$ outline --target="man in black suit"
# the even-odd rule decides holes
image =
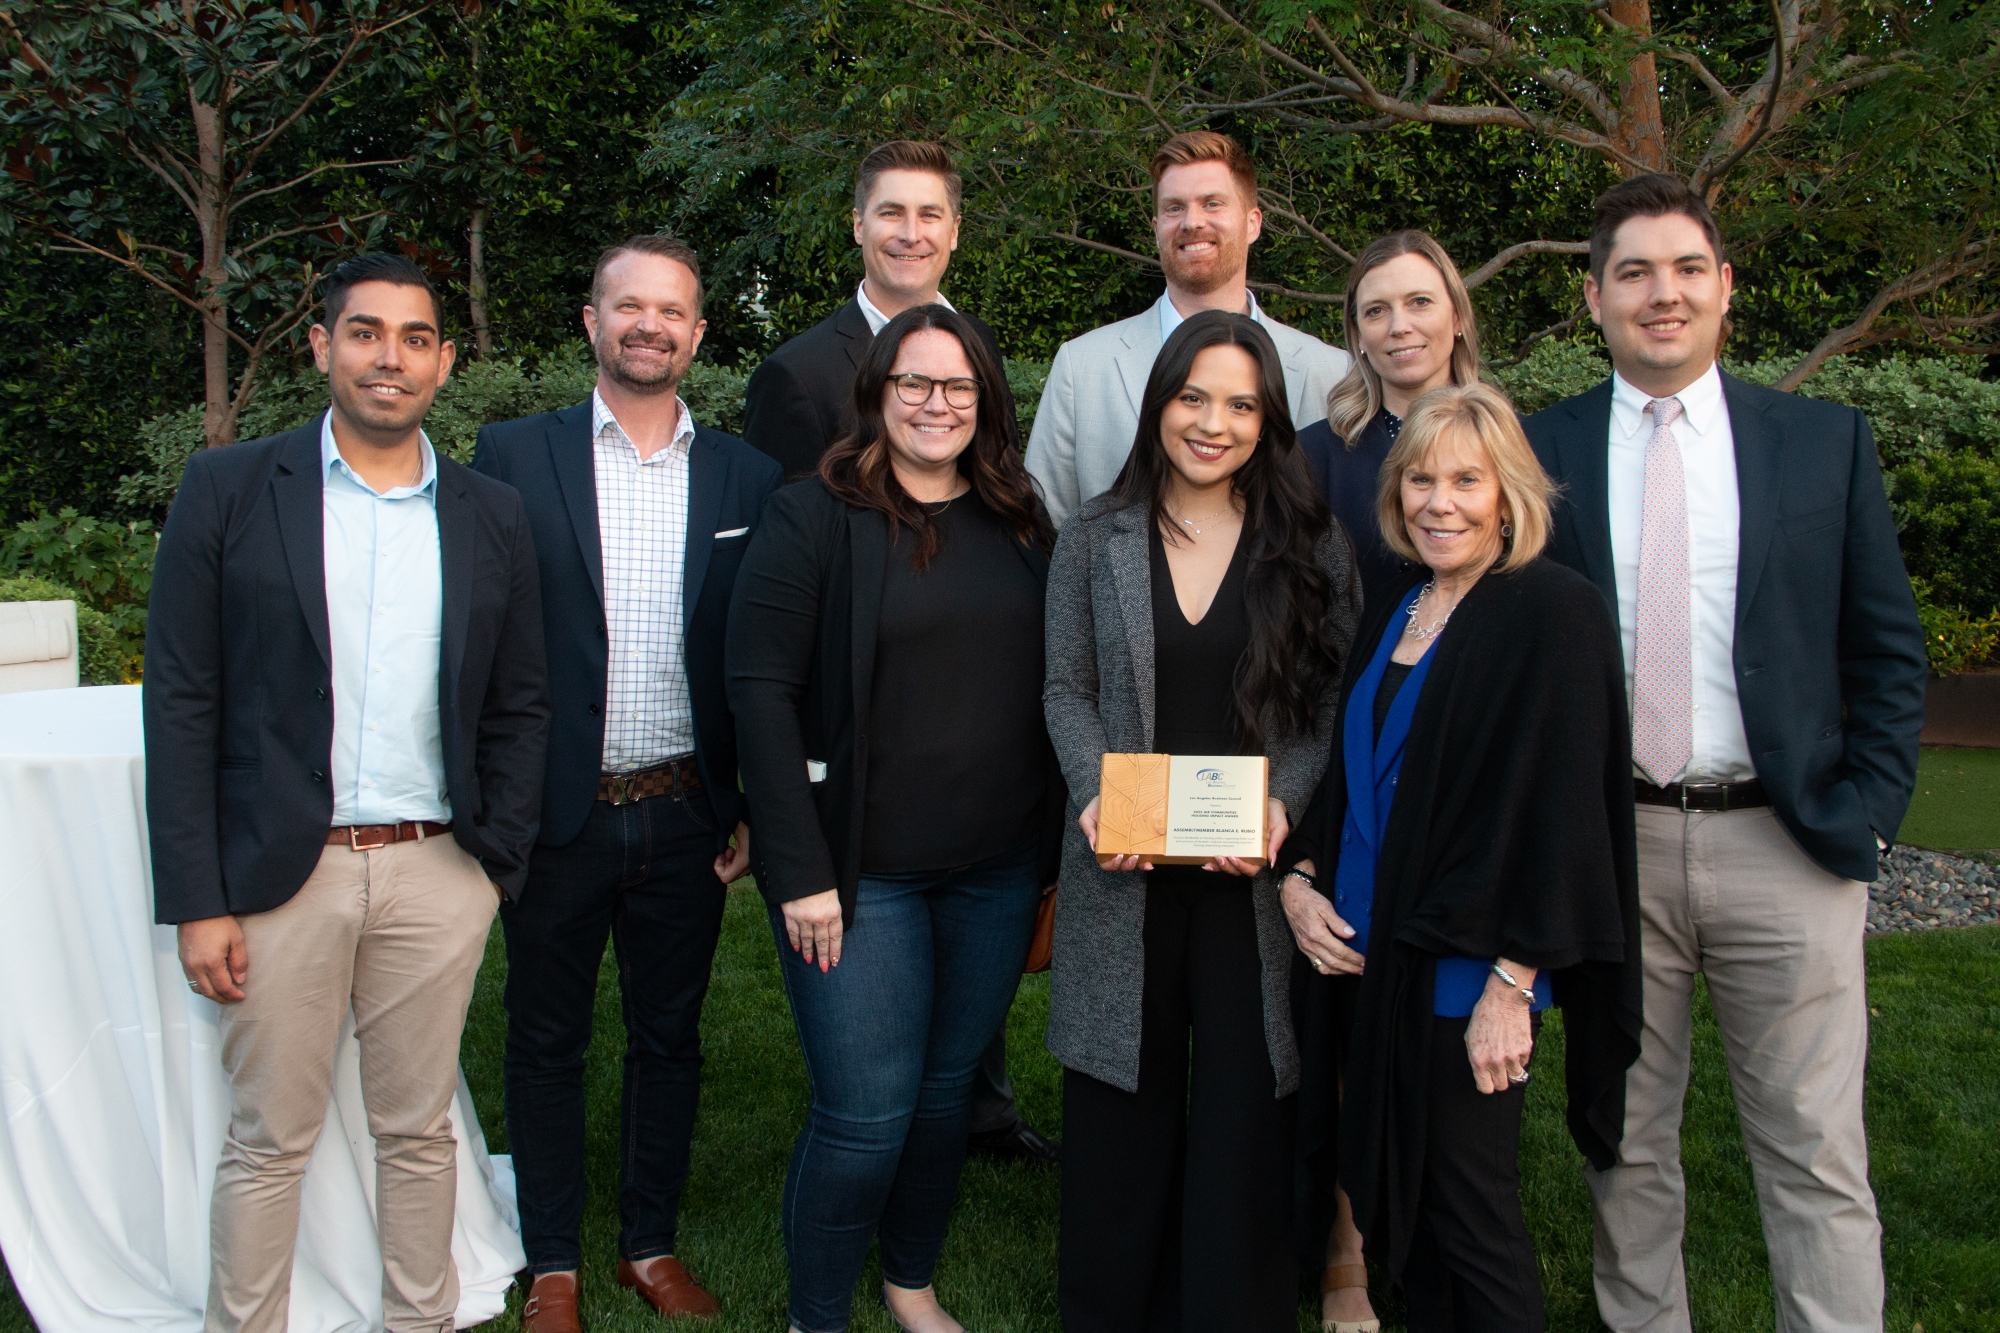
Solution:
[[[1596,1207],[1596,1284],[1601,1316],[1616,1333],[1678,1333],[1691,1327],[1680,1245],[1686,1206],[1678,1136],[1689,1065],[1694,975],[1703,973],[1726,1051],[1746,1148],[1754,1168],[1781,1329],[1880,1333],[1883,1308],[1881,1233],[1868,1177],[1862,1101],[1868,1025],[1862,935],[1879,852],[1895,834],[1913,792],[1927,671],[1923,639],[1868,425],[1857,410],[1751,386],[1718,370],[1732,280],[1707,203],[1676,177],[1652,174],[1621,183],[1598,200],[1585,295],[1613,356],[1614,379],[1525,423],[1545,467],[1566,489],[1550,553],[1597,582],[1621,624],[1631,691],[1646,990],[1642,1055],[1629,1074],[1621,1162],[1606,1173],[1585,1168]]]
[[[574,1333],[585,1169],[584,1060],[607,935],[615,946],[627,1027],[621,1153],[619,1283],[635,1288],[664,1315],[716,1316],[719,1307],[675,1258],[677,1212],[687,1174],[701,1070],[698,1024],[720,928],[726,885],[747,870],[749,850],[733,720],[722,677],[724,626],[735,575],[780,468],[738,439],[695,423],[677,392],[705,331],[698,257],[682,240],[651,234],[610,246],[599,259],[583,317],[600,369],[591,399],[563,411],[486,427],[478,439],[474,468],[518,487],[526,501],[547,604],[546,633],[553,712],[540,832],[523,894],[501,911],[508,951],[506,1097],[524,1242],[533,1279],[523,1319],[531,1333]]]
[[[855,295],[826,319],[780,346],[753,372],[746,391],[745,440],[779,461],[788,480],[811,475],[830,442],[854,425],[852,384],[863,353],[881,328],[902,311],[927,303],[951,304],[938,291],[958,244],[962,182],[945,149],[936,143],[897,140],[876,147],[864,158],[857,174],[852,220],[854,241],[861,248],[865,276]],[[1005,365],[996,338],[987,324],[967,314],[975,333],[986,343],[996,365]],[[1004,383],[995,390],[1008,396]]]
[[[537,568],[520,496],[436,453],[419,426],[453,363],[436,298],[420,270],[398,255],[349,260],[330,275],[311,346],[330,387],[331,409],[297,431],[197,454],[184,474],[159,545],[149,612],[144,701],[148,807],[157,921],[178,924],[179,953],[192,990],[220,1003],[221,1057],[231,1082],[232,1114],[213,1189],[207,1330],[284,1330],[304,1173],[322,1126],[342,1024],[352,1008],[376,1164],[384,1314],[389,1330],[450,1330],[459,1296],[452,1251],[456,1146],[449,1119],[462,1025],[497,900],[520,891],[539,818],[548,709]]]

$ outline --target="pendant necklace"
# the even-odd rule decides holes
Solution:
[[[1196,521],[1174,515],[1176,520],[1198,536],[1204,534],[1204,529],[1196,525]],[[1199,521],[1203,523],[1212,523],[1217,519],[1223,516],[1235,512],[1232,505],[1223,510],[1202,517]]]
[[[1426,598],[1434,594],[1436,583],[1434,578],[1422,590],[1409,608],[1405,633],[1409,636],[1420,641],[1433,638],[1445,628],[1455,608],[1427,627],[1421,626],[1418,620],[1419,609]]]

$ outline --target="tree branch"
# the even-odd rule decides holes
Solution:
[[[1879,335],[1874,332],[1878,320],[1893,304],[1924,295],[1959,278],[1982,272],[1992,266],[1995,242],[1991,237],[1970,241],[1952,255],[1911,272],[1883,287],[1853,323],[1828,333],[1813,350],[1774,386],[1787,393],[1819,370],[1830,357],[1888,340],[1891,335]]]
[[[1109,254],[1132,261],[1153,269],[1161,268],[1157,258],[1067,232],[1049,232],[1052,238],[1065,240],[1085,248]],[[1250,280],[1246,285],[1253,290],[1318,304],[1333,305],[1344,305],[1345,295],[1315,292],[1292,288],[1273,282]]]
[[[1266,211],[1294,224],[1325,248],[1351,266],[1355,261],[1355,256],[1337,243],[1333,239],[1286,204],[1270,201],[1266,206]]]
[[[1694,191],[1713,202],[1713,195],[1722,179],[1772,130],[1775,111],[1786,81],[1786,26],[1779,0],[1768,0],[1774,23],[1773,43],[1767,74],[1771,90],[1764,102],[1760,121],[1756,129],[1748,134],[1719,166],[1710,169],[1705,161],[1690,183]]]
[[[254,200],[286,191],[304,183],[325,172],[339,170],[353,170],[382,165],[401,165],[414,160],[409,158],[372,160],[359,162],[339,162],[324,164],[287,181],[240,195],[234,199],[231,205],[232,210],[239,209]]]
[[[67,252],[89,254],[104,258],[164,291],[206,320],[209,312],[199,301],[153,272],[131,255],[121,255],[42,222],[27,220],[23,225],[64,242],[60,248]],[[225,325],[227,336],[247,351],[251,345],[239,334]]]
[[[1467,290],[1477,289],[1493,277],[1514,260],[1528,255],[1549,254],[1571,255],[1588,254],[1590,246],[1588,242],[1574,242],[1543,240],[1532,240],[1515,244],[1502,250],[1463,278]]]

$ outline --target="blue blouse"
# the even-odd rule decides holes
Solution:
[[[1378,738],[1373,735],[1374,701],[1399,636],[1400,621],[1420,592],[1421,585],[1405,594],[1371,660],[1349,698],[1343,732],[1343,752],[1348,798],[1333,888],[1334,909],[1357,933],[1346,943],[1358,953],[1366,954],[1371,922],[1377,864],[1388,823],[1407,738],[1424,681],[1435,655],[1435,639],[1410,671],[1390,706]],[[1484,992],[1493,960],[1441,955],[1436,966],[1433,1012],[1438,1017],[1469,1017]],[[1548,1007],[1552,994],[1546,972],[1537,975],[1535,1012]]]

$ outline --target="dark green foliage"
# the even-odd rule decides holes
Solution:
[[[143,651],[146,619],[157,537],[149,519],[123,524],[82,516],[67,508],[56,514],[23,521],[0,539],[0,576],[44,580],[72,591],[81,604],[99,613],[115,638],[121,662],[113,679],[136,678]]]
[[[1891,499],[1897,513],[1902,551],[1911,574],[1926,581],[1936,602],[1956,606],[1976,617],[2000,611],[2000,500],[2000,461],[1967,453],[1945,454],[1898,467],[1888,478]]]
[[[77,590],[45,579],[25,577],[0,577],[0,602],[76,601],[80,679],[84,685],[112,685],[138,679],[140,660],[106,614],[92,606]]]

